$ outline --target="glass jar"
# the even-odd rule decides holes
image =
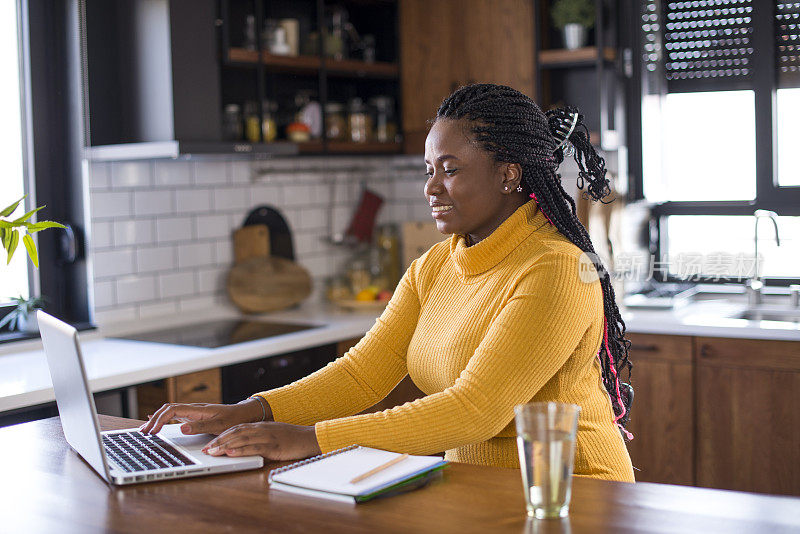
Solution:
[[[252,101],[245,102],[244,113],[244,131],[246,140],[252,143],[256,143],[260,142],[261,127],[257,103]]]
[[[325,108],[326,116],[326,134],[328,139],[331,140],[339,141],[347,139],[347,124],[344,115],[344,105],[340,103],[332,102],[326,104]]]
[[[394,142],[397,134],[397,125],[394,113],[394,99],[389,96],[382,95],[371,98],[370,103],[373,110],[375,127],[374,132],[374,139],[379,142]]]
[[[262,110],[263,116],[261,124],[262,133],[264,142],[273,142],[277,137],[277,123],[275,117],[277,110],[277,103],[269,100],[262,100]]]
[[[371,121],[367,108],[360,98],[354,98],[350,100],[348,108],[348,121],[350,136],[350,140],[357,143],[366,143],[370,139]]]
[[[224,140],[235,141],[241,140],[243,136],[243,131],[241,107],[237,104],[228,104],[224,107],[222,125],[222,136]]]

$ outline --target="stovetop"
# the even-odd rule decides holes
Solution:
[[[314,325],[291,323],[283,323],[236,319],[227,319],[193,324],[117,337],[121,339],[210,348],[214,348],[311,329],[319,327]]]

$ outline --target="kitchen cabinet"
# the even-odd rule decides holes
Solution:
[[[152,414],[165,403],[222,403],[221,373],[219,368],[215,368],[168,378],[138,386],[137,391],[138,417],[143,419],[148,415]]]
[[[697,485],[725,489],[796,495],[800,495],[800,342],[769,341],[713,338],[696,338],[697,417]]]
[[[635,437],[628,445],[637,480],[642,481],[689,485],[695,484],[694,465],[695,450],[694,435],[694,400],[693,345],[691,337],[647,334],[629,334],[627,338],[631,341],[630,358],[634,363],[632,382],[635,392],[631,418],[628,428]]]
[[[508,85],[530,96],[534,96],[535,82],[533,0],[439,0],[432,2],[425,0],[399,0],[399,25],[402,104],[402,120],[404,127],[404,153],[422,154],[429,119],[433,118],[443,99],[460,86],[477,82],[488,82]]]
[[[628,2],[612,2],[608,0],[595,0],[595,26],[589,30],[586,46],[575,49],[566,49],[560,31],[553,27],[551,16],[552,0],[536,1],[536,74],[537,86],[535,97],[543,110],[566,105],[576,106],[584,116],[592,143],[606,150],[616,150],[624,144],[623,65],[620,59],[620,52],[632,38],[630,24],[631,8]]]

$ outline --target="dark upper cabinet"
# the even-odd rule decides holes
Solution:
[[[85,23],[82,37],[85,54],[85,94],[88,98],[89,131],[88,156],[93,159],[124,159],[178,156],[185,153],[296,153],[296,147],[287,143],[258,144],[222,142],[222,125],[221,73],[217,47],[217,0],[88,0],[85,5]]]

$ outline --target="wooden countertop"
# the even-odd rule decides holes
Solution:
[[[127,532],[303,532],[350,533],[371,532],[493,532],[561,533],[692,532],[800,532],[800,499],[646,483],[630,484],[575,478],[570,517],[564,520],[535,521],[526,518],[518,470],[451,464],[445,471],[443,479],[424,489],[391,498],[354,505],[314,499],[267,489],[268,470],[285,464],[272,462],[262,469],[248,472],[115,488],[107,486],[65,443],[58,417],[0,429],[0,473],[4,474],[0,490],[0,530],[5,532],[48,533]],[[135,421],[101,416],[101,426],[106,429],[133,427]]]

